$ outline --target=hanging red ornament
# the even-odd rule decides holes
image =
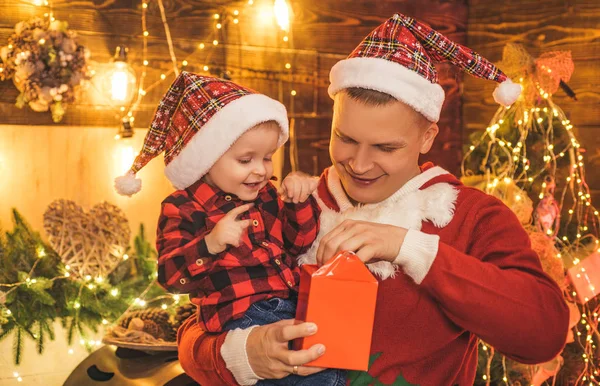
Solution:
[[[560,208],[554,197],[554,192],[556,185],[553,176],[546,176],[544,181],[543,196],[535,209],[534,216],[535,223],[539,230],[549,237],[551,238],[555,237],[558,232],[560,224]]]

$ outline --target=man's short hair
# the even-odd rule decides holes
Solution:
[[[365,105],[376,106],[383,106],[391,103],[397,101],[397,99],[390,95],[386,93],[370,89],[363,88],[357,87],[352,87],[344,90],[344,92],[352,99],[364,103]]]
[[[352,99],[368,106],[384,106],[399,101],[396,98],[386,93],[375,90],[357,87],[352,87],[342,90]],[[420,113],[416,112],[420,117],[418,126],[423,129],[430,126],[431,122],[424,116]]]

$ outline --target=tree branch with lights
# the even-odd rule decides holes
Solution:
[[[524,366],[508,360],[481,342],[480,365],[476,384],[489,385],[493,383],[540,385],[553,376],[559,384],[598,385],[597,353],[599,309],[595,297],[600,291],[600,257],[599,251],[599,213],[592,204],[590,189],[587,183],[584,160],[585,150],[575,135],[576,129],[561,108],[553,102],[552,95],[560,89],[576,101],[576,95],[567,84],[575,68],[569,52],[547,52],[534,59],[521,45],[510,44],[505,47],[501,67],[508,76],[519,81],[523,88],[523,94],[513,105],[499,108],[483,133],[473,133],[462,163],[462,180],[466,185],[475,186],[499,198],[513,210],[530,235],[533,249],[538,253],[544,269],[563,290],[571,311],[571,328],[576,327],[574,334],[570,333],[565,351],[550,362],[534,366]]]
[[[50,244],[44,242],[39,233],[31,229],[19,213],[13,209],[13,230],[0,233],[0,340],[12,337],[13,341],[15,365],[22,362],[24,339],[30,339],[36,342],[38,353],[43,354],[46,341],[55,339],[54,322],[59,320],[67,332],[69,346],[76,341],[90,349],[102,343],[89,338],[92,332],[98,332],[100,327],[118,323],[125,315],[126,311],[137,311],[151,307],[165,309],[179,303],[179,296],[168,295],[156,282],[156,253],[146,239],[143,226],[141,226],[131,251],[125,250],[120,260],[107,276],[87,274],[81,276],[75,269],[68,266]]]

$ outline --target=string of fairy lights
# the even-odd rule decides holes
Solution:
[[[579,264],[588,255],[599,251],[599,213],[592,203],[590,189],[586,181],[584,158],[584,150],[574,134],[575,128],[560,107],[554,103],[551,95],[536,84],[524,84],[525,88],[535,86],[539,95],[536,105],[530,105],[521,99],[511,106],[499,108],[488,126],[480,137],[470,145],[464,156],[461,168],[463,177],[474,174],[467,166],[482,146],[484,155],[479,170],[485,173],[484,183],[487,193],[504,190],[511,184],[521,187],[512,198],[516,201],[523,200],[522,193],[527,188],[539,187],[539,200],[544,199],[548,193],[549,184],[556,180],[560,165],[567,163],[568,171],[561,181],[556,181],[556,186],[562,185],[562,189],[556,192],[558,199],[559,216],[552,226],[544,230],[548,238],[554,241],[557,253],[555,257],[578,270],[577,277],[587,276],[586,269]],[[586,296],[583,303],[580,323],[585,327],[585,334],[577,329],[574,339],[581,346],[584,369],[578,376],[576,385],[598,385],[598,365],[594,358],[597,349],[595,340],[600,341],[598,327],[600,306],[590,306],[590,298]],[[484,342],[480,342],[481,348],[488,356],[487,367],[482,379],[488,384],[491,380],[490,367],[494,352],[493,348]],[[542,138],[542,149],[527,153],[527,141],[534,132]],[[502,134],[507,127],[518,131],[518,141],[509,142]],[[510,381],[506,367],[505,358],[503,358],[503,381],[508,385]],[[589,289],[595,296],[598,292],[588,277]],[[574,300],[578,294],[574,289],[567,295]],[[566,215],[562,222],[564,227],[560,228],[560,214],[564,211]],[[566,141],[556,143],[561,136],[565,136]],[[541,158],[541,163],[533,162],[535,157]],[[550,183],[545,176],[552,176]],[[520,78],[522,84],[528,81]]]
[[[465,155],[462,166],[462,175],[469,175],[464,165],[478,145],[487,142],[487,155],[483,162],[487,164],[494,148],[503,153],[507,162],[499,167],[488,167],[487,170],[496,169],[497,173],[488,173],[489,179],[486,186],[490,192],[495,189],[501,180],[507,183],[513,182],[519,185],[532,184],[540,179],[544,173],[556,174],[557,160],[568,155],[570,162],[570,173],[565,177],[563,189],[560,195],[560,207],[562,208],[567,196],[571,198],[567,224],[575,223],[578,230],[573,240],[564,231],[562,237],[557,229],[546,229],[548,235],[557,237],[556,242],[562,246],[562,253],[557,253],[556,258],[569,257],[573,265],[577,265],[581,260],[573,251],[583,246],[590,237],[595,244],[599,244],[598,233],[600,218],[598,210],[592,205],[590,189],[585,179],[584,158],[580,145],[573,132],[573,126],[562,110],[552,100],[545,92],[542,97],[547,107],[533,107],[521,111],[522,115],[517,121],[517,128],[520,134],[519,140],[515,145],[495,135],[510,113],[519,114],[510,110],[514,107],[500,109],[492,120],[493,124],[487,127],[480,140],[471,146]],[[543,157],[544,167],[532,171],[524,143],[531,132],[542,129],[546,130]],[[565,131],[569,138],[569,142],[558,150],[552,140],[556,129]],[[540,199],[544,198],[544,190],[548,183],[544,181],[541,185]],[[558,118],[560,124],[559,128],[554,128],[552,116]],[[521,200],[517,195],[516,200]]]
[[[573,225],[577,230],[573,236],[567,234],[567,227],[560,229],[559,222],[544,231],[555,241],[558,249],[556,256],[577,266],[584,257],[581,253],[589,253],[589,245],[595,245],[594,250],[600,252],[599,242],[600,214],[592,203],[590,189],[586,181],[584,162],[584,152],[574,133],[575,128],[562,109],[553,102],[552,95],[535,84],[541,102],[535,106],[529,106],[522,103],[499,109],[479,139],[471,145],[464,155],[462,166],[462,175],[470,175],[465,165],[480,145],[486,147],[486,154],[482,163],[486,172],[488,194],[499,187],[500,183],[540,187],[539,199],[543,199],[548,183],[543,177],[548,174],[556,177],[560,162],[569,162],[569,171],[560,183],[561,189],[557,194],[560,209],[567,205],[565,225]],[[148,28],[148,10],[151,0],[141,0],[142,57],[140,74],[132,102],[119,108],[124,118],[132,125],[146,95],[187,68],[193,67],[208,73],[213,69],[210,60],[215,51],[223,42],[221,38],[224,27],[229,23],[238,26],[254,5],[254,0],[248,0],[242,7],[230,9],[224,8],[211,16],[213,27],[204,38],[198,40],[193,51],[182,58],[177,58],[164,6],[162,0],[155,0],[160,12],[172,66],[152,82],[147,83],[149,62],[148,39],[154,35]],[[584,326],[585,332],[577,331],[574,338],[583,349],[582,359],[585,370],[578,376],[577,384],[600,385],[598,381],[599,370],[594,357],[597,349],[594,337],[599,340],[600,306],[592,307],[587,302],[583,307],[580,324]],[[272,13],[282,33],[281,41],[288,49],[294,46],[290,28],[290,10],[286,0],[275,0],[272,7]],[[164,311],[181,302],[180,295],[165,295],[147,300],[145,296],[153,282],[129,305],[126,311],[143,308],[151,304],[159,304]],[[543,133],[543,147],[540,154],[528,152],[526,144],[529,136],[534,132]],[[107,284],[104,278],[99,276],[94,278],[87,275],[82,285],[91,290]],[[508,141],[499,134],[507,124],[517,128],[520,137],[515,141]],[[483,376],[484,381],[490,381],[490,367],[494,352],[493,348],[481,341],[481,349],[488,354],[487,370]],[[34,5],[48,8],[43,17],[55,20],[51,0],[33,0]],[[7,294],[20,285],[35,283],[34,265],[24,282],[9,284]],[[102,345],[99,340],[80,338],[79,343],[84,346],[91,347]],[[50,280],[73,280],[69,266],[65,266],[65,273]],[[533,157],[541,157],[543,167],[535,168],[531,166]],[[557,144],[555,140],[559,133],[568,137],[566,143]],[[292,66],[289,60],[283,60],[282,69],[292,71]],[[72,303],[75,310],[82,306],[79,295]],[[503,357],[504,383],[510,383]],[[101,324],[108,326],[117,322],[103,319]],[[118,289],[111,289],[110,294],[115,297],[120,296]],[[46,255],[41,247],[37,252],[40,260]],[[599,293],[591,282],[590,289],[594,294]],[[581,267],[578,275],[586,275],[585,268]],[[297,91],[292,88],[289,95],[297,96]],[[22,382],[22,377],[15,371],[15,378]],[[10,318],[11,311],[7,309],[3,312]],[[194,60],[200,53],[203,59],[199,61]],[[126,260],[130,257],[125,253],[122,260]],[[578,294],[573,290],[571,294],[574,298]],[[73,348],[68,348],[68,353],[73,354]],[[521,78],[520,82],[525,83],[529,80]],[[518,201],[522,198],[517,195],[514,199]]]
[[[151,1],[147,0],[141,0],[142,57],[140,75],[136,82],[136,91],[131,103],[118,107],[123,117],[123,121],[127,120],[132,126],[135,120],[135,115],[148,92],[174,77],[181,71],[192,66],[191,61],[200,53],[204,54],[203,64],[194,67],[207,73],[211,71],[210,59],[214,51],[222,42],[219,36],[227,22],[239,26],[240,22],[249,9],[255,5],[254,0],[248,0],[243,7],[231,9],[224,8],[219,12],[212,15],[213,29],[195,45],[195,50],[179,60],[176,55],[174,45],[162,0],[155,0],[160,12],[172,66],[169,70],[161,73],[158,79],[148,84],[147,81],[150,62],[148,55],[148,41],[152,34],[148,27],[148,11]],[[107,327],[115,324],[128,312],[134,309],[141,309],[154,304],[164,310],[181,303],[181,295],[169,294],[147,299],[146,294],[157,281],[154,280],[131,302],[124,313],[113,321],[103,317],[101,324]],[[83,288],[92,291],[109,285],[104,277],[87,275],[81,278],[71,273],[71,267],[65,265],[62,275],[47,280],[77,280],[81,282],[77,297],[70,302],[73,309],[77,311],[83,307],[81,296]],[[289,6],[285,0],[274,0],[271,12],[282,32],[281,41],[289,51],[293,41],[290,29],[290,11]],[[24,281],[1,285],[9,290],[3,295],[8,295],[19,286],[35,284],[37,280],[34,272],[37,265],[46,255],[42,246],[37,249],[38,259],[31,269]],[[55,20],[54,13],[51,0],[32,0],[32,5],[49,8],[47,12],[43,16],[51,21]],[[101,340],[80,337],[79,341],[80,345],[89,348],[97,347],[102,344]],[[291,63],[286,60],[282,64],[282,69],[289,71],[293,68]],[[108,291],[113,298],[121,296],[117,288],[113,288]],[[8,317],[12,317],[11,310],[3,306],[3,314]],[[18,382],[23,382],[23,376],[16,372],[12,373]],[[75,352],[73,347],[69,347],[66,352],[72,356]],[[122,259],[125,261],[129,259],[129,254],[123,254]],[[290,95],[297,96],[297,90],[291,90]],[[119,139],[122,135],[118,134],[115,138]],[[267,10],[261,12],[269,14]],[[17,319],[11,318],[16,323]]]
[[[149,1],[143,0],[142,5],[142,71],[138,85],[135,101],[128,108],[122,107],[121,112],[127,111],[125,115],[133,125],[135,113],[139,108],[144,96],[153,89],[160,86],[165,81],[170,81],[172,76],[177,76],[181,70],[191,67],[193,58],[200,53],[204,53],[204,59],[194,68],[206,73],[210,73],[212,69],[210,63],[211,56],[221,43],[219,36],[228,22],[239,27],[240,21],[251,7],[255,5],[254,0],[248,0],[241,9],[236,8],[232,9],[224,8],[219,12],[212,15],[213,27],[204,39],[200,39],[193,51],[185,56],[182,60],[178,60],[174,48],[174,44],[161,0],[157,0],[165,32],[165,37],[169,48],[169,52],[172,68],[165,72],[161,73],[159,79],[145,87],[144,81],[147,75],[147,69],[149,65],[148,52],[148,38],[152,35],[147,27],[147,10],[149,6]],[[271,12],[274,19],[283,33],[281,40],[287,49],[294,45],[290,29],[290,8],[285,0],[275,0],[271,10],[264,8],[259,12],[267,15]],[[282,65],[283,69],[290,71],[293,67],[287,59]],[[297,91],[292,89],[289,94],[296,97]]]

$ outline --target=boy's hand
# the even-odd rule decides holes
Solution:
[[[212,254],[217,254],[223,251],[227,248],[227,245],[231,245],[235,247],[239,247],[243,233],[246,229],[251,224],[251,220],[239,220],[237,217],[249,209],[255,204],[251,203],[237,207],[230,211],[222,218],[218,222],[214,228],[205,238],[208,250]]]
[[[279,191],[282,200],[287,203],[300,203],[306,201],[311,194],[317,189],[319,177],[313,177],[301,172],[291,172],[282,182]]]

